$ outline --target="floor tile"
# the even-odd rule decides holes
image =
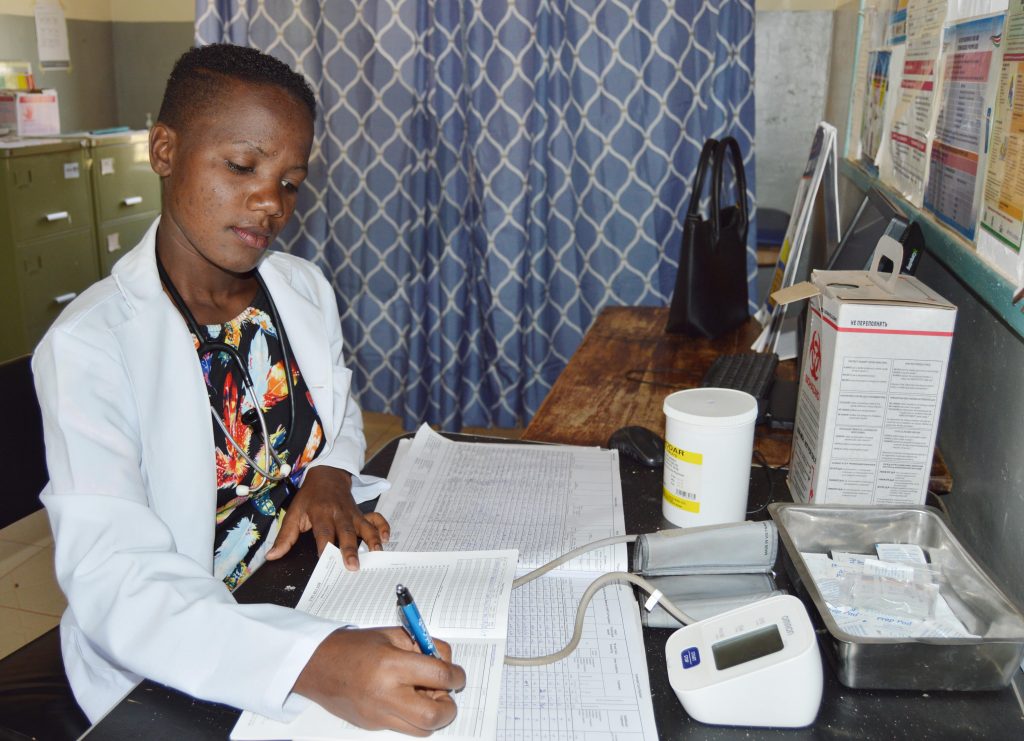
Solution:
[[[0,606],[56,616],[61,615],[66,606],[66,601],[56,581],[53,564],[54,553],[52,547],[47,547],[23,562],[0,578]]]
[[[39,510],[0,530],[0,541],[22,543],[40,546],[53,545],[52,535],[48,519],[45,510]]]
[[[0,658],[6,656],[59,624],[59,616],[40,614],[8,608],[0,607],[0,625],[4,626],[0,634]]]
[[[367,443],[367,460],[381,448],[394,438],[405,433],[401,421],[397,416],[379,413],[364,412],[364,431]]]
[[[0,576],[6,575],[16,567],[39,553],[44,549],[40,546],[9,542],[0,540]]]

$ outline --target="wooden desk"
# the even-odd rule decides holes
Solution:
[[[760,332],[760,325],[752,318],[736,330],[714,340],[665,333],[668,307],[607,307],[600,314],[525,431],[524,439],[584,445],[606,445],[611,433],[622,426],[633,424],[647,427],[664,436],[665,424],[662,401],[673,390],[696,387],[719,354],[746,352]],[[755,447],[771,466],[785,466],[789,462],[792,432],[759,426],[755,435]],[[936,450],[930,485],[932,491],[943,494],[952,490],[952,477]],[[778,378],[796,380],[795,361],[784,361],[779,365]]]

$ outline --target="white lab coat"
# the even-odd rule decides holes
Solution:
[[[282,719],[292,716],[305,701],[289,692],[315,648],[337,625],[279,605],[238,605],[222,582],[212,576],[216,497],[214,445],[211,414],[199,360],[185,323],[162,291],[155,264],[156,221],[137,247],[116,264],[112,275],[89,288],[64,311],[35,351],[33,369],[42,412],[50,482],[41,495],[54,531],[56,575],[69,603],[60,625],[65,666],[77,700],[93,722],[145,677],[170,685],[190,694]],[[351,372],[343,364],[341,331],[335,295],[317,267],[295,256],[272,252],[258,268],[273,299],[325,430],[326,446],[313,465],[325,464],[356,473],[362,468],[365,444],[360,413],[350,394]],[[367,487],[362,498],[374,496],[380,488]]]

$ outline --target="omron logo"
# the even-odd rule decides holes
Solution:
[[[851,320],[851,326],[879,327],[883,327],[883,328],[888,326],[887,322],[880,320]]]

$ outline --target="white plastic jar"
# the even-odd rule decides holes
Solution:
[[[755,421],[758,413],[756,398],[743,391],[718,388],[695,388],[676,392],[666,397],[663,408],[666,418],[663,494],[663,516],[679,527],[701,526],[746,520],[746,515]]]

